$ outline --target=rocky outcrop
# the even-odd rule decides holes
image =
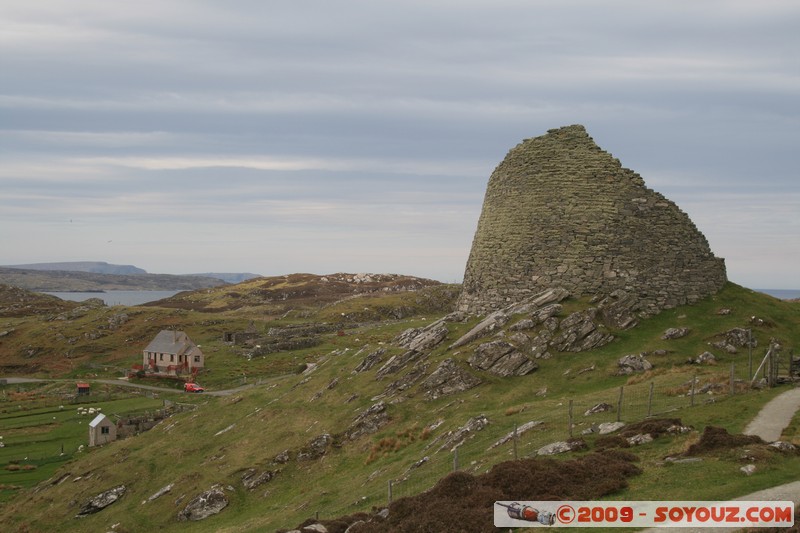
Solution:
[[[363,372],[369,370],[381,361],[386,351],[387,350],[383,348],[381,348],[368,354],[362,361],[353,371],[353,373],[358,373]]]
[[[298,462],[308,461],[318,459],[325,455],[328,451],[334,440],[331,435],[326,433],[318,436],[310,441],[307,445],[297,452],[296,457]]]
[[[124,495],[127,489],[126,485],[120,485],[118,486],[103,492],[97,495],[82,505],[76,517],[76,518],[80,518],[99,512],[115,502]]]
[[[585,310],[574,312],[560,322],[558,334],[550,341],[550,346],[558,351],[565,352],[580,352],[600,347],[612,342],[614,337],[595,322],[597,308],[589,308]]]
[[[386,411],[386,405],[382,400],[368,408],[358,415],[345,432],[345,437],[349,440],[354,440],[364,435],[374,433],[389,422],[388,414]]]
[[[227,506],[229,502],[223,490],[220,486],[216,485],[202,493],[190,501],[184,509],[178,513],[178,521],[197,521],[205,519],[220,512]]]
[[[472,438],[480,431],[484,429],[489,423],[489,419],[484,415],[479,415],[469,419],[464,425],[455,430],[449,432],[438,437],[426,446],[426,449],[435,445],[439,445],[437,451],[448,450],[452,451],[462,445],[467,440]]]
[[[482,344],[477,347],[468,362],[473,368],[489,372],[502,377],[526,375],[538,369],[538,364],[521,352],[513,345],[505,341],[500,340]]]
[[[267,470],[260,471],[254,468],[249,468],[242,476],[242,484],[249,492],[275,478],[279,471]]]
[[[618,160],[598,147],[582,125],[573,125],[549,131],[546,135],[526,140],[512,149],[491,175],[464,276],[463,288],[457,304],[458,309],[471,314],[486,315],[550,287],[561,286],[575,296],[609,294],[623,289],[636,304],[636,314],[652,314],[664,309],[695,302],[720,290],[726,281],[724,261],[714,256],[707,241],[684,212],[668,199],[646,187],[641,176],[621,166]]]
[[[463,369],[452,359],[448,358],[440,364],[438,368],[420,384],[420,388],[425,391],[425,396],[429,399],[436,399],[440,397],[465,391],[477,386],[482,383],[482,380]]]

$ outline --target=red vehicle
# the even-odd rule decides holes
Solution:
[[[184,390],[187,392],[194,392],[199,393],[204,392],[204,388],[198,384],[190,382],[186,382],[188,383],[185,383]]]

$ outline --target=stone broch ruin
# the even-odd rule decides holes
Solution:
[[[564,287],[574,296],[609,294],[621,290],[638,300],[640,311],[647,314],[695,301],[719,291],[727,280],[724,260],[713,255],[706,239],[678,206],[660,194],[646,187],[640,175],[622,166],[616,158],[596,145],[583,126],[574,125],[548,131],[546,135],[526,140],[512,149],[491,175],[465,273],[462,293],[458,303],[459,310],[474,314],[485,314],[526,298],[549,287]]]

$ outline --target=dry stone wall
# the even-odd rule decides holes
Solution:
[[[608,294],[620,289],[638,298],[640,310],[646,314],[696,301],[719,290],[727,280],[724,260],[713,255],[706,239],[682,210],[662,195],[646,187],[640,175],[622,166],[619,161],[596,145],[583,126],[573,125],[549,131],[546,135],[524,141],[511,150],[490,177],[481,214],[466,269],[458,310],[474,314],[486,314],[550,287],[564,287],[574,296]]]

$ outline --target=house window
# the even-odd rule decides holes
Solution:
[[[195,355],[194,357],[194,361],[195,363],[199,363],[200,361],[200,357],[199,355]]]
[[[170,362],[174,362],[174,354],[170,354]]]
[[[165,360],[163,358],[164,354],[163,353],[158,355],[160,355],[160,361],[161,361]]]
[[[109,434],[110,432],[110,428],[107,426],[102,426],[101,429],[101,433],[104,434]]]

